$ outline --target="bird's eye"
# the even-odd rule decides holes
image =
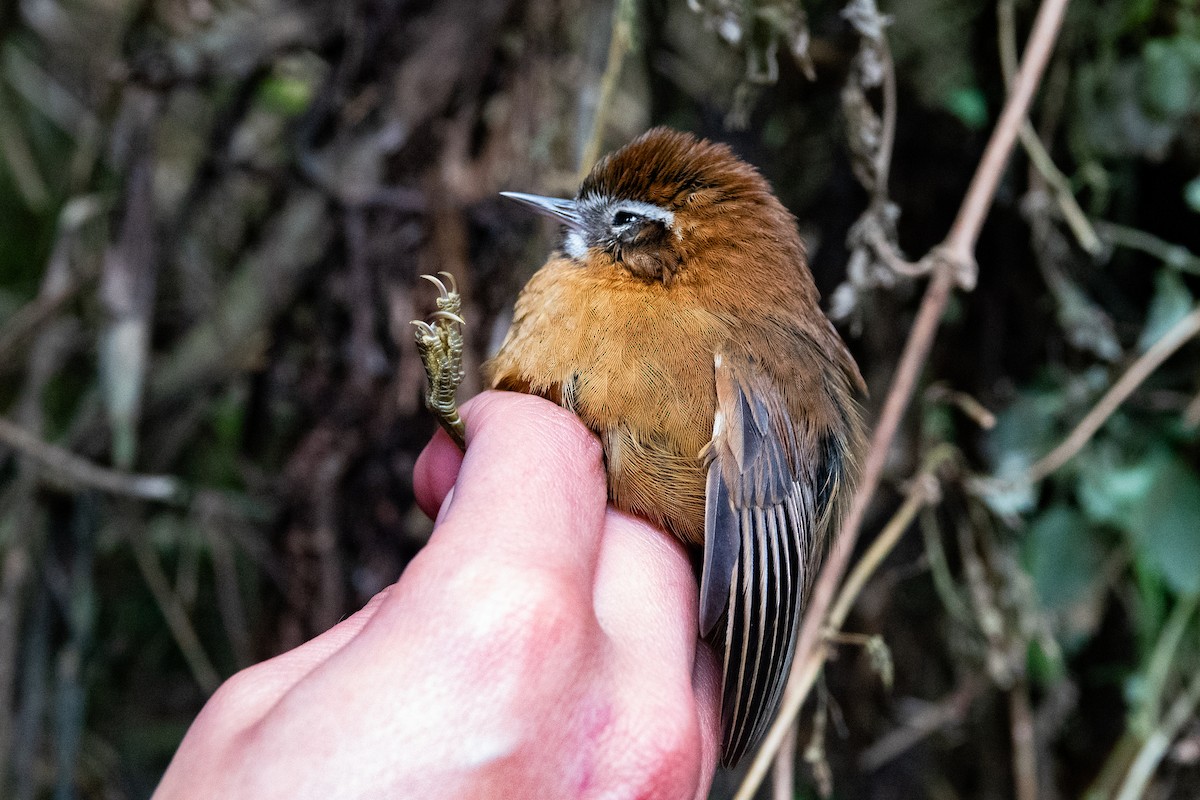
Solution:
[[[627,225],[635,221],[640,218],[637,214],[627,211],[617,211],[613,218],[613,225],[619,227]]]

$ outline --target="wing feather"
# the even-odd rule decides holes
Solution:
[[[826,446],[814,444],[822,439],[801,428],[806,421],[792,418],[778,389],[750,362],[725,353],[717,355],[715,366],[718,407],[713,438],[705,453],[708,469],[706,489],[705,550],[701,594],[701,632],[707,636],[714,635],[724,617],[722,707],[723,733],[722,764],[733,765],[763,737],[780,703],[793,656],[802,605],[816,556],[817,527],[825,509],[817,506],[814,489],[831,481]]]

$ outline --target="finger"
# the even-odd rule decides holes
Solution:
[[[707,688],[710,674],[715,676],[715,665],[697,664],[698,591],[691,563],[683,545],[665,532],[641,520],[614,510],[608,514],[594,594],[597,621],[609,637],[616,676],[616,688],[633,720],[629,727],[644,739],[637,745],[662,762],[657,765],[656,783],[672,787],[672,796],[691,796],[694,787],[700,798],[710,784],[717,757],[716,690]]]
[[[721,734],[720,721],[720,667],[716,653],[707,643],[697,641],[692,680],[693,693],[697,710],[701,737],[701,753],[700,780],[697,800],[706,798],[719,760]]]
[[[600,444],[573,414],[543,399],[524,394],[485,392],[463,409],[469,444],[454,486],[453,499],[427,547],[457,557],[522,568],[544,568],[590,587],[598,552],[606,502],[606,486]]]
[[[683,669],[690,675],[698,632],[698,590],[691,564],[683,545],[664,531],[636,517],[610,508],[607,514],[604,538],[597,574],[594,602],[599,623],[613,641],[630,652],[668,659],[672,668]]]
[[[213,699],[205,708],[201,721],[234,729],[262,718],[293,687],[356,638],[379,610],[394,587],[388,587],[374,596],[362,609],[328,630],[298,647],[241,671],[220,687]]]
[[[373,618],[395,589],[393,584],[375,594],[363,608],[312,639],[257,666],[268,667],[280,682],[294,684],[352,641]]]
[[[437,517],[440,507],[456,481],[463,457],[463,453],[444,431],[439,428],[431,440],[418,457],[413,470],[414,493],[418,505],[426,515],[433,519]]]

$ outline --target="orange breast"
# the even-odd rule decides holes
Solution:
[[[610,496],[616,506],[662,525],[685,541],[700,544],[703,539],[705,473],[699,452],[710,441],[716,403],[713,358],[718,346],[729,337],[728,325],[705,309],[699,298],[689,298],[687,286],[647,283],[619,271],[592,271],[565,259],[552,259],[530,280],[518,300],[511,329],[498,355],[484,366],[491,386],[542,395],[575,412],[600,438],[606,453]]]

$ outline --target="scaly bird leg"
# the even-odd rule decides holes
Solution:
[[[461,315],[461,300],[453,276],[446,272],[440,272],[450,284],[449,290],[444,282],[431,275],[421,275],[438,288],[440,295],[436,302],[437,310],[430,315],[427,321],[414,320],[416,344],[426,372],[429,388],[425,398],[426,406],[459,447],[465,451],[465,427],[458,410],[455,393],[465,374],[462,359],[464,342],[462,332],[465,322]]]

